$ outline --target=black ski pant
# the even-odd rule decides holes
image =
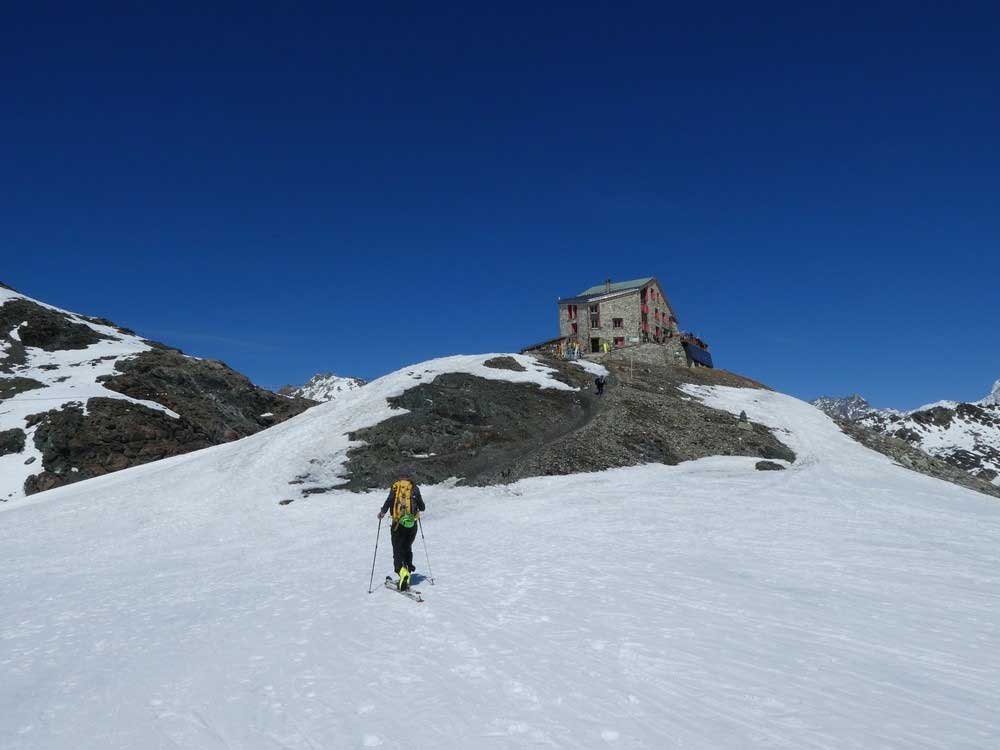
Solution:
[[[408,570],[413,570],[412,548],[417,532],[417,528],[416,523],[412,528],[407,528],[395,522],[391,528],[391,537],[393,552],[393,559],[394,569],[397,575],[404,564]]]

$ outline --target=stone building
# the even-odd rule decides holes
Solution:
[[[631,281],[612,283],[610,279],[603,284],[589,288],[572,297],[558,299],[560,338],[578,341],[582,351],[595,353],[639,343],[662,343],[679,334],[678,322],[673,310],[657,279],[652,276]]]
[[[693,334],[680,331],[675,313],[658,280],[654,276],[630,281],[613,283],[609,278],[604,284],[589,288],[574,296],[558,299],[559,313],[559,337],[524,348],[522,352],[543,352],[568,358],[584,355],[602,357],[609,354],[612,359],[624,356],[633,361],[693,367],[714,367],[706,342]]]

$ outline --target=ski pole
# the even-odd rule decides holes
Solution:
[[[425,556],[427,560],[428,571],[428,575],[431,585],[434,585],[434,580],[430,563],[429,556],[427,549],[426,540],[423,532],[422,525],[418,518],[417,523],[425,549]]]
[[[371,594],[376,560],[377,554],[377,549],[380,535],[380,531],[382,518],[379,517],[377,534],[376,539],[375,547],[375,551],[373,555],[373,562],[369,588],[368,593]]]

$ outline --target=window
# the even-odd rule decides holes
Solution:
[[[614,345],[617,349],[624,346],[624,337],[615,337],[614,340]]]
[[[623,319],[621,318],[613,318],[613,328],[619,329],[623,328]]]
[[[574,334],[578,333],[578,324],[575,322],[571,324],[571,329]]]
[[[600,324],[599,305],[590,305],[590,324],[591,328],[600,328]]]
[[[575,320],[577,316],[577,305],[567,305],[567,316],[569,320]]]

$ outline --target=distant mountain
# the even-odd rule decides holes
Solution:
[[[856,394],[847,397],[839,398],[822,396],[811,403],[833,418],[855,421],[867,415],[876,410],[861,396]]]
[[[933,457],[941,459],[975,476],[1000,486],[1000,379],[989,395],[979,401],[967,403],[952,401],[942,401],[907,412],[874,408],[858,395],[837,399],[824,397],[814,400],[813,404],[836,419],[860,425],[880,434],[901,439]]]
[[[1000,380],[997,380],[994,384],[991,393],[987,396],[976,403],[981,406],[1000,406]]]
[[[339,376],[333,373],[322,373],[314,376],[303,386],[286,385],[279,389],[278,393],[285,396],[302,398],[322,402],[334,400],[345,393],[355,390],[365,385],[366,381],[358,378]]]
[[[249,435],[310,408],[312,401],[283,398],[257,386],[221,362],[190,357],[179,350],[145,339],[111,321],[70,312],[36,301],[0,283],[0,502]]]

